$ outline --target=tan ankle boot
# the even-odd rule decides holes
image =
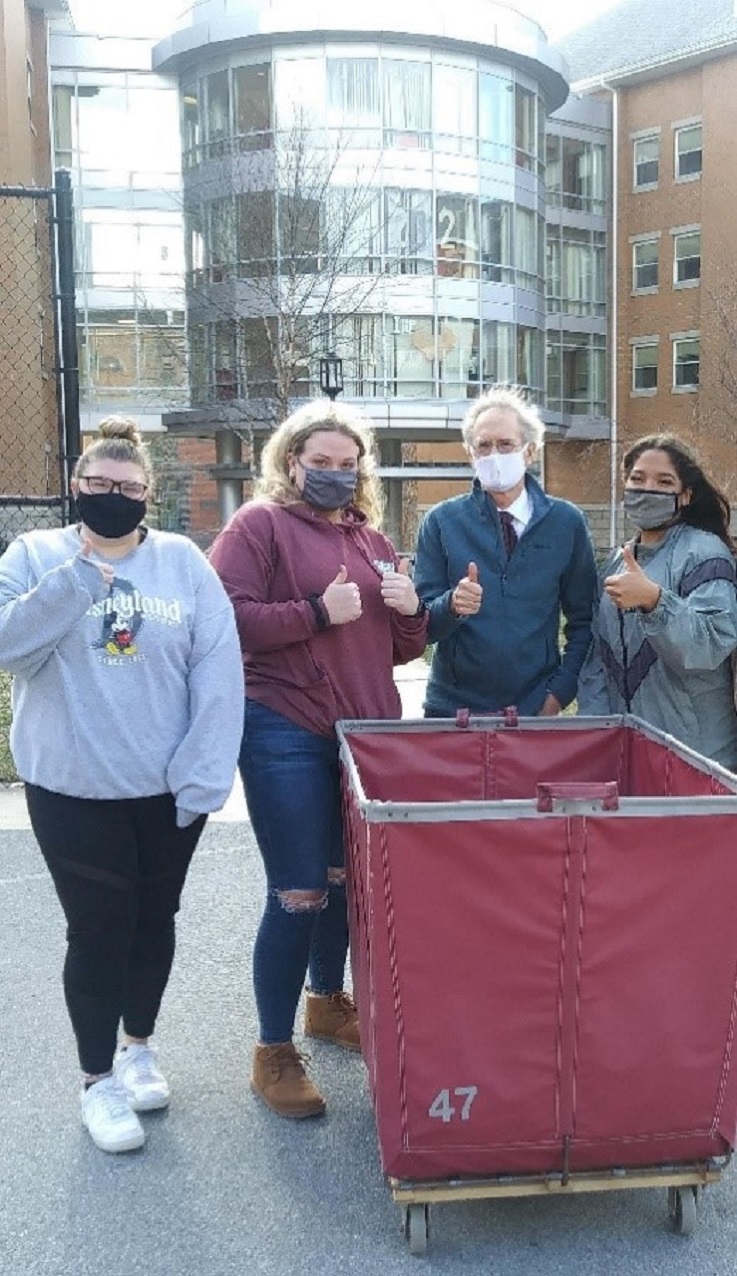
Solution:
[[[359,1027],[356,1006],[350,994],[341,991],[333,994],[321,995],[308,992],[306,996],[304,1035],[329,1041],[353,1051],[360,1051]]]
[[[251,1089],[265,1104],[282,1117],[298,1119],[322,1115],[326,1108],[325,1100],[307,1074],[305,1068],[307,1057],[298,1051],[292,1042],[275,1045],[256,1045],[254,1052],[251,1080]]]

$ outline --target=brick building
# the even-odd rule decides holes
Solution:
[[[737,225],[732,208],[737,174],[737,9],[732,0],[628,0],[572,35],[560,45],[570,65],[575,90],[613,100],[613,144],[617,158],[612,204],[614,267],[611,296],[611,403],[616,457],[641,434],[668,427],[695,444],[734,502],[737,498],[735,443],[737,423]]]

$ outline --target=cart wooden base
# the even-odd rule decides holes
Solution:
[[[660,1166],[630,1170],[620,1169],[572,1174],[565,1179],[562,1175],[501,1176],[494,1178],[412,1182],[389,1178],[389,1184],[394,1201],[403,1208],[403,1231],[411,1253],[418,1256],[427,1253],[430,1205],[436,1203],[511,1197],[548,1196],[630,1190],[648,1188],[666,1188],[668,1214],[675,1231],[683,1235],[691,1235],[697,1226],[697,1207],[699,1191],[707,1185],[719,1182],[729,1158],[690,1165]]]

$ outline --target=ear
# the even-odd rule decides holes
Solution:
[[[685,506],[690,504],[692,499],[692,488],[684,488],[682,492],[679,495],[679,507]]]
[[[534,462],[537,456],[538,450],[537,444],[531,441],[525,445],[524,451],[525,461],[528,466]]]

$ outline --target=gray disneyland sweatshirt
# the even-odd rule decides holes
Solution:
[[[243,723],[243,673],[233,611],[222,585],[202,553],[185,537],[152,529],[126,557],[110,560],[116,572],[112,586],[107,586],[95,564],[83,556],[77,527],[21,534],[0,559],[0,666],[14,675],[11,747],[20,778],[61,794],[90,799],[120,799],[173,793],[180,823],[222,807],[233,781]]]

